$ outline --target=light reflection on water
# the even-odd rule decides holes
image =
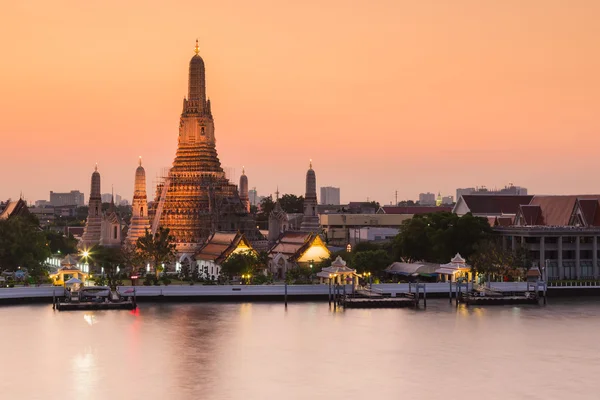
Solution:
[[[291,303],[286,310],[282,304],[263,303],[143,304],[137,311],[55,312],[48,306],[0,306],[1,377],[0,398],[5,399],[231,399],[436,399],[458,396],[462,399],[498,398],[517,399],[600,399],[596,384],[600,363],[598,348],[600,325],[600,300],[592,298],[577,301],[555,300],[546,307],[525,306],[484,308],[449,305],[447,300],[428,300],[428,309],[331,310],[326,303]]]

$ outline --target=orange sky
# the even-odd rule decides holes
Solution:
[[[569,193],[600,192],[600,51],[600,2],[593,0],[406,0],[208,1],[20,1],[4,3],[0,21],[0,133],[2,142],[0,199],[17,198],[22,189],[28,200],[47,199],[49,191],[83,190],[87,200],[94,164],[98,161],[104,193],[114,184],[115,192],[131,199],[137,157],[142,154],[148,177],[149,196],[153,195],[152,181],[161,168],[169,166],[174,159],[182,100],[187,92],[187,72],[196,36],[206,65],[207,89],[215,119],[217,147],[222,164],[239,172],[245,164],[250,186],[264,194],[279,191],[302,194],[308,159],[313,158],[319,186],[341,186],[342,201],[371,199],[390,204],[397,189],[399,199],[416,198],[419,192],[431,191],[454,194],[455,188],[479,185],[502,186],[512,181],[537,193]]]

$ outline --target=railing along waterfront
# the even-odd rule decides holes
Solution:
[[[270,297],[274,299],[285,296],[285,288],[284,284],[264,285],[197,285],[135,286],[136,295],[141,298],[169,297],[230,298],[255,298],[264,297],[267,301]],[[64,288],[57,286],[36,286],[8,288],[0,288],[0,300],[21,299],[52,299],[53,296],[60,297],[64,296]],[[314,284],[316,285],[287,285],[287,294],[296,298],[327,298],[329,293],[328,285]],[[595,281],[554,281],[548,282],[548,289],[552,290],[569,289],[591,289],[600,288],[600,280]],[[372,292],[392,296],[409,292],[409,283],[396,284],[390,283],[372,284]],[[524,292],[528,290],[528,282],[493,282],[484,284],[493,290],[503,292]],[[451,289],[454,296],[457,291],[457,284],[442,283],[426,283],[428,294],[448,295]],[[125,293],[133,286],[119,286],[120,293]],[[346,293],[352,293],[352,286],[347,284]],[[539,283],[538,289],[543,290],[543,282]]]

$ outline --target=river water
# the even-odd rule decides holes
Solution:
[[[580,300],[553,300],[548,306],[462,307],[450,306],[446,300],[430,300],[427,310],[388,309],[333,311],[324,303],[291,303],[286,310],[280,303],[239,303],[141,304],[138,311],[54,312],[49,305],[0,306],[0,399],[99,399],[454,399],[600,399],[600,298]]]

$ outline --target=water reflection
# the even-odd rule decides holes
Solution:
[[[594,386],[596,372],[600,366],[596,335],[600,327],[600,302],[587,299],[583,301],[554,301],[546,307],[469,307],[450,305],[447,300],[428,300],[428,309],[335,310],[326,303],[289,303],[287,311],[282,304],[265,303],[143,304],[136,312],[53,312],[49,306],[1,307],[0,312],[2,353],[3,378],[0,382],[0,397],[10,399],[184,399],[323,399],[394,398],[438,399],[452,394],[460,386],[460,399],[499,398],[597,398]]]

